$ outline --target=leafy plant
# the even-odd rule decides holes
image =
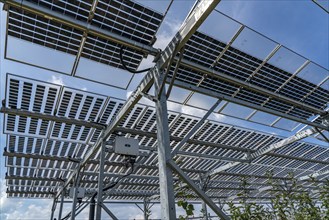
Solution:
[[[274,180],[272,173],[268,173],[268,180],[267,182],[270,187],[268,189],[273,197],[268,207],[247,201],[250,195],[250,189],[248,192],[248,182],[244,179],[241,180],[241,192],[237,194],[239,200],[237,204],[232,202],[228,203],[230,213],[233,220],[261,219],[270,220],[316,220],[325,219],[329,220],[329,179],[322,186],[318,186],[318,183],[314,180],[310,180],[317,186],[317,190],[309,190],[304,188],[296,178],[291,173],[286,181],[282,181]],[[317,192],[319,196],[316,198],[312,197]]]
[[[181,191],[188,188],[187,186],[183,186],[183,187],[176,186],[175,188],[181,190],[176,195],[176,197],[178,197],[182,199],[178,200],[177,205],[185,210],[185,215],[181,215],[179,216],[179,220],[185,220],[192,216],[194,216],[194,209],[195,211],[193,204],[189,203],[188,200],[188,199],[193,197],[193,195],[189,194],[184,191]]]

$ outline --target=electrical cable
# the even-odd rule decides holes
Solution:
[[[150,70],[152,68],[148,68],[141,70],[133,70],[126,66],[123,59],[123,46],[121,46],[120,53],[119,52],[120,58],[120,60],[121,64],[125,70],[129,71],[128,72],[136,74],[145,72]]]

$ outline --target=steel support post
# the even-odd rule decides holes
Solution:
[[[74,186],[73,195],[72,209],[71,214],[71,220],[75,220],[76,207],[77,199],[77,186]]]
[[[148,220],[148,216],[149,218],[148,214],[148,210],[147,203],[146,199],[144,199],[143,204],[144,205],[143,210],[144,216],[144,220]]]
[[[146,197],[143,201],[143,206],[144,220],[148,220],[149,218],[150,212],[151,214],[150,210],[152,206],[151,204],[150,206],[150,202]]]
[[[167,163],[173,171],[177,173],[188,186],[205,202],[221,219],[227,220],[231,219],[211,200],[194,182],[194,181],[189,178],[176,164],[173,160],[168,160]]]
[[[104,171],[104,167],[105,149],[106,143],[107,142],[103,141],[100,151],[100,158],[99,167],[98,184],[98,190],[97,199],[96,216],[96,220],[101,220],[102,203],[103,189]]]
[[[202,203],[203,216],[202,216],[204,220],[208,220],[207,204],[206,206],[206,204],[203,200]],[[204,190],[205,192],[205,185],[206,183],[203,177],[202,176],[201,174],[200,177],[200,189]]]
[[[164,79],[164,74],[161,74],[159,69],[155,66],[154,77],[155,97],[159,98],[155,102],[156,110],[157,133],[158,149],[158,157],[159,175],[160,191],[161,213],[161,219],[165,220],[169,220],[176,219],[175,203],[173,182],[173,178],[171,169],[167,165],[167,161],[171,159],[171,154],[169,132],[168,120],[167,105],[167,100],[165,91],[165,87],[162,87],[164,91],[160,91],[160,89]],[[159,97],[158,94],[162,94]]]
[[[73,198],[72,207],[71,216],[71,220],[75,220],[76,211],[77,195],[78,188],[79,184],[80,176],[80,168],[78,168],[78,171],[76,175],[73,191]]]
[[[65,194],[65,190],[63,190],[62,193],[60,203],[59,211],[58,216],[58,220],[61,220],[62,216],[63,207]]]
[[[56,209],[56,203],[57,205],[56,200],[56,198],[54,198],[53,201],[51,212],[50,220],[53,220],[54,218],[54,213]]]

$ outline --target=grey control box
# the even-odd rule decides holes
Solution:
[[[118,154],[124,155],[137,156],[139,155],[139,141],[136,139],[132,138],[120,137],[120,136],[115,138],[114,147],[114,152]]]

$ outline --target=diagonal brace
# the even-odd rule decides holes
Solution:
[[[221,219],[229,220],[230,218],[213,202],[188,176],[182,171],[172,159],[171,159],[167,161],[167,165],[182,178],[185,183],[210,207]]]
[[[118,219],[106,206],[102,203],[97,204],[99,205],[103,208],[105,212],[107,212],[108,215],[114,220],[118,220]]]

